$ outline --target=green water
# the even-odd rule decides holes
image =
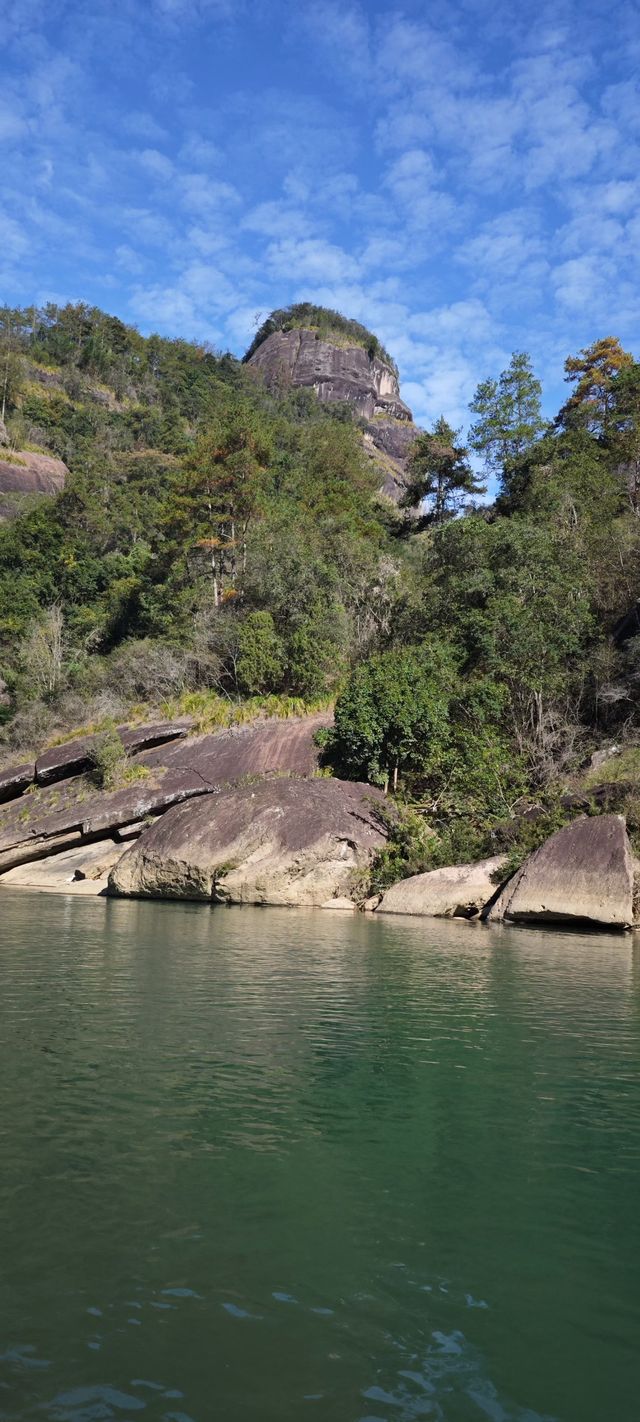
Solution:
[[[637,1422],[640,1412],[640,951],[624,940],[307,912],[78,900],[0,890],[0,1418],[69,1422],[237,1422],[287,1422],[308,1417],[328,1422],[483,1422]]]

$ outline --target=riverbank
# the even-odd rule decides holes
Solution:
[[[505,852],[477,862],[448,865],[404,878],[372,896],[373,871],[386,852],[399,814],[376,787],[327,775],[321,770],[316,738],[328,723],[326,712],[283,721],[266,719],[206,735],[194,735],[186,722],[119,728],[105,745],[97,737],[86,737],[46,750],[31,763],[7,769],[0,779],[0,885],[90,896],[110,895],[275,906],[311,906],[347,912],[364,909],[376,914],[566,924],[600,930],[629,931],[637,920],[638,870],[622,815],[581,813],[545,839],[519,865]],[[99,767],[105,783],[99,785],[91,765]],[[117,775],[110,768],[115,755]]]

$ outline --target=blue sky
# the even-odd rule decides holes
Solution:
[[[335,307],[371,326],[399,361],[404,395],[423,424],[443,413],[458,426],[479,379],[501,371],[513,349],[529,349],[545,387],[545,408],[552,414],[563,398],[562,367],[565,356],[602,335],[614,334],[640,356],[640,9],[635,0],[538,0],[453,0],[452,4],[260,0],[0,0],[0,134],[3,174],[0,190],[0,301],[12,304],[85,299],[151,331],[202,339],[242,354],[260,317],[277,306],[305,298]]]

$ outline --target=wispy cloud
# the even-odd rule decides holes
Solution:
[[[372,325],[399,360],[408,395],[422,420],[444,414],[460,424],[476,380],[498,370],[512,349],[530,348],[547,384],[549,410],[560,397],[562,356],[611,329],[640,348],[640,85],[640,38],[635,0],[619,0],[613,25],[604,9],[567,0],[515,6],[506,0],[466,0],[437,14],[413,0],[324,0],[294,8],[279,0],[148,0],[48,0],[0,1],[5,71],[0,89],[0,140],[5,158],[0,206],[0,273],[5,299],[28,300],[50,292],[107,301],[122,316],[241,351],[259,314],[296,298],[323,300]]]

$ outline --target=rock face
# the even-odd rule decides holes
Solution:
[[[106,893],[109,871],[123,852],[122,845],[109,838],[96,844],[79,845],[45,859],[20,865],[6,872],[1,882],[8,887],[21,887],[94,896]]]
[[[118,840],[139,832],[148,816],[156,816],[187,799],[212,793],[236,780],[278,772],[310,776],[318,766],[318,752],[313,739],[316,730],[330,723],[330,717],[322,713],[289,720],[267,720],[217,733],[184,738],[184,723],[163,723],[156,727],[121,728],[120,735],[129,752],[136,752],[134,765],[144,767],[147,776],[120,790],[106,792],[79,778],[90,762],[87,744],[83,737],[44,754],[46,783],[34,784],[36,769],[31,763],[2,772],[0,782],[0,848],[0,874],[13,867],[53,855],[77,843],[90,842],[114,834]],[[29,796],[21,793],[32,786]]]
[[[35,768],[37,784],[44,786],[66,778],[86,772],[93,765],[93,753],[99,742],[99,735],[89,735],[51,748],[38,757]],[[120,727],[118,731],[124,750],[131,754],[186,737],[190,728],[190,722],[182,721],[134,728]]]
[[[33,782],[35,778],[35,765],[32,761],[0,771],[0,802],[8,801],[20,796]]]
[[[365,419],[372,419],[374,415],[383,414],[402,420],[412,421],[411,411],[400,398],[397,376],[391,367],[376,356],[371,357],[361,345],[340,345],[318,338],[313,330],[297,328],[289,331],[274,331],[255,351],[248,363],[251,368],[261,371],[269,387],[290,385],[312,387],[322,401],[348,401]]]
[[[111,870],[108,889],[113,894],[209,900],[230,903],[327,906],[329,900],[348,898],[354,871],[367,863],[386,838],[373,810],[381,794],[368,786],[322,778],[308,780],[274,779],[221,792],[191,805],[177,807],[144,833]]]
[[[498,889],[493,876],[504,870],[506,856],[497,856],[475,863],[441,868],[411,877],[394,885],[385,892],[375,912],[436,917],[459,917],[470,918],[479,916],[487,904],[496,896]]]
[[[0,450],[0,494],[57,494],[63,490],[69,471],[63,461],[52,456],[34,452],[21,450],[11,454],[10,458]]]
[[[582,817],[554,834],[530,856],[504,888],[487,916],[488,921],[539,922],[549,921],[582,923],[600,928],[626,929],[633,925],[634,866],[624,819],[618,815],[604,815],[596,817]]]
[[[347,401],[367,423],[364,443],[373,453],[384,481],[382,490],[397,501],[402,493],[404,464],[417,432],[410,409],[400,398],[398,380],[393,368],[377,356],[372,356],[360,345],[342,345],[319,339],[313,330],[298,328],[286,332],[274,331],[257,349],[247,363],[250,368],[260,373],[269,388],[304,387],[313,388],[321,401]]]

